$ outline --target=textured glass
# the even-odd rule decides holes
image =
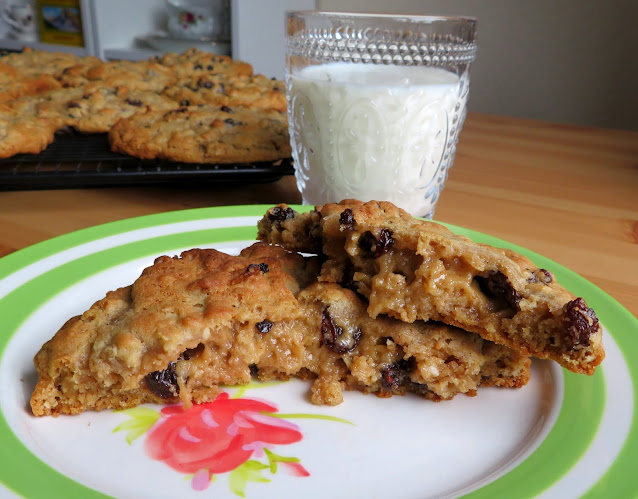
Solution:
[[[310,12],[292,12],[287,18],[286,88],[291,139],[298,186],[306,204],[320,204],[354,198],[364,200],[389,200],[418,216],[432,217],[437,199],[453,162],[458,136],[464,121],[469,88],[470,65],[476,55],[475,20],[468,18],[449,18]]]

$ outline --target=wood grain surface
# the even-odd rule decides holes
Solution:
[[[470,114],[461,135],[455,162],[437,207],[435,219],[496,236],[539,253],[573,270],[606,291],[634,315],[638,317],[638,133],[582,127],[480,114]],[[44,240],[79,229],[107,222],[148,214],[199,207],[248,204],[299,203],[301,199],[293,177],[287,176],[274,183],[261,184],[179,187],[146,187],[0,192],[0,256]]]

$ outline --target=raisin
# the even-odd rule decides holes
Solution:
[[[80,108],[81,106],[81,104],[77,102],[73,101],[72,101],[68,103],[68,108]]]
[[[589,308],[586,304],[585,300],[581,298],[576,298],[565,305],[563,310],[564,312],[566,328],[573,347],[580,346],[590,346],[590,336],[598,331],[599,321],[593,309]]]
[[[248,274],[252,274],[257,271],[255,270],[258,269],[263,274],[269,272],[269,268],[268,264],[264,263],[260,263],[258,264],[250,264],[246,269],[245,273]]]
[[[375,259],[382,255],[388,252],[393,245],[395,241],[392,236],[393,234],[391,230],[387,229],[382,229],[380,233],[379,239],[374,253]]]
[[[506,276],[500,271],[490,271],[484,276],[476,276],[477,281],[482,292],[488,297],[503,301],[509,308],[517,309],[518,302],[521,300],[520,294],[514,288],[508,280]]]
[[[376,245],[376,239],[371,231],[367,231],[361,235],[358,240],[358,247],[367,253],[371,252]]]
[[[258,323],[256,323],[256,327],[259,332],[263,334],[269,333],[273,326],[273,322],[269,320],[266,319]]]
[[[190,106],[190,101],[188,99],[184,99],[179,102],[180,106]]]
[[[225,106],[221,106],[220,110],[227,113],[233,113],[233,111],[230,107],[223,105]]]
[[[212,71],[214,68],[214,66],[212,65],[207,65],[206,69],[209,71]]]
[[[126,101],[129,105],[138,107],[141,106],[142,106],[142,101],[138,99],[133,99],[127,98]]]
[[[381,379],[380,379],[382,387],[388,390],[395,390],[399,388],[403,383],[405,379],[406,375],[405,371],[397,364],[392,364],[385,367],[381,370]]]
[[[200,64],[196,64],[194,67],[195,70],[199,70],[203,69],[203,66]]]
[[[185,350],[180,357],[180,359],[187,360],[187,361],[191,359],[191,358],[195,358],[201,355],[203,352],[205,348],[204,344],[200,343],[197,347]]]
[[[529,278],[528,278],[527,282],[531,283],[535,283],[540,282],[546,285],[551,283],[553,280],[553,275],[548,270],[542,269],[538,269],[537,271],[533,272]]]
[[[426,393],[428,390],[427,385],[420,385],[411,381],[408,374],[416,369],[417,365],[416,359],[412,356],[407,359],[402,359],[395,363],[384,367],[381,371],[381,377],[380,379],[382,387],[388,391],[397,390],[405,385],[409,389],[418,393]]]
[[[422,384],[411,381],[407,382],[407,387],[409,391],[414,393],[418,395],[424,396],[430,392],[429,388],[427,384]]]
[[[369,231],[367,231],[360,236],[358,244],[361,249],[372,254],[373,258],[378,258],[388,252],[395,242],[392,231],[384,228],[380,231],[379,240]]]
[[[355,226],[355,221],[352,210],[348,208],[343,211],[340,216],[339,221],[340,225],[344,227],[345,229],[350,230],[354,230]]]
[[[182,113],[187,111],[189,109],[186,107],[179,107],[179,108],[171,110],[164,114],[164,116],[167,116],[171,114],[178,113]]]
[[[414,371],[417,367],[417,363],[416,358],[411,356],[407,359],[402,359],[397,363],[400,368],[405,372],[408,373]]]
[[[214,85],[213,82],[207,81],[202,81],[204,82],[200,82],[200,87],[203,87],[208,89],[213,88]]]
[[[268,217],[271,221],[280,223],[286,220],[294,217],[296,213],[291,207],[283,208],[276,206],[268,213]]]
[[[336,341],[343,335],[343,329],[335,323],[328,311],[328,306],[323,311],[321,325],[321,345],[324,345],[332,351],[341,354],[350,352],[355,349],[359,342],[362,334],[360,328],[356,328],[352,334],[351,341],[347,343]]]
[[[236,126],[244,124],[240,121],[237,121],[231,118],[228,118],[223,120],[226,124],[228,124],[232,126]]]
[[[538,273],[539,275],[539,280],[545,284],[550,284],[553,280],[553,275],[547,270],[543,269],[539,269]]]
[[[257,377],[258,375],[259,370],[257,365],[253,364],[252,364],[249,366],[251,377]]]
[[[176,397],[179,393],[179,387],[177,381],[175,362],[170,362],[167,368],[161,371],[155,371],[148,374],[145,378],[146,384],[149,390],[160,398],[171,398]]]

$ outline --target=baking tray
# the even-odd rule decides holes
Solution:
[[[273,162],[257,162],[241,164],[201,164],[179,163],[162,160],[145,160],[111,152],[107,134],[97,134],[85,135],[73,133],[57,134],[53,143],[44,151],[39,154],[21,154],[5,159],[0,159],[0,190],[28,190],[110,186],[163,184],[210,183],[264,183],[276,181],[283,176],[294,174],[294,168],[290,158]]]

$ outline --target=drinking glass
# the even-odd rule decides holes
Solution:
[[[476,56],[476,20],[468,17],[442,17],[309,11],[297,11],[286,14],[286,90],[290,133],[297,184],[305,204],[321,204],[348,199],[390,201],[416,216],[432,218],[436,204],[454,159],[457,141],[465,118],[470,79],[470,67]]]

